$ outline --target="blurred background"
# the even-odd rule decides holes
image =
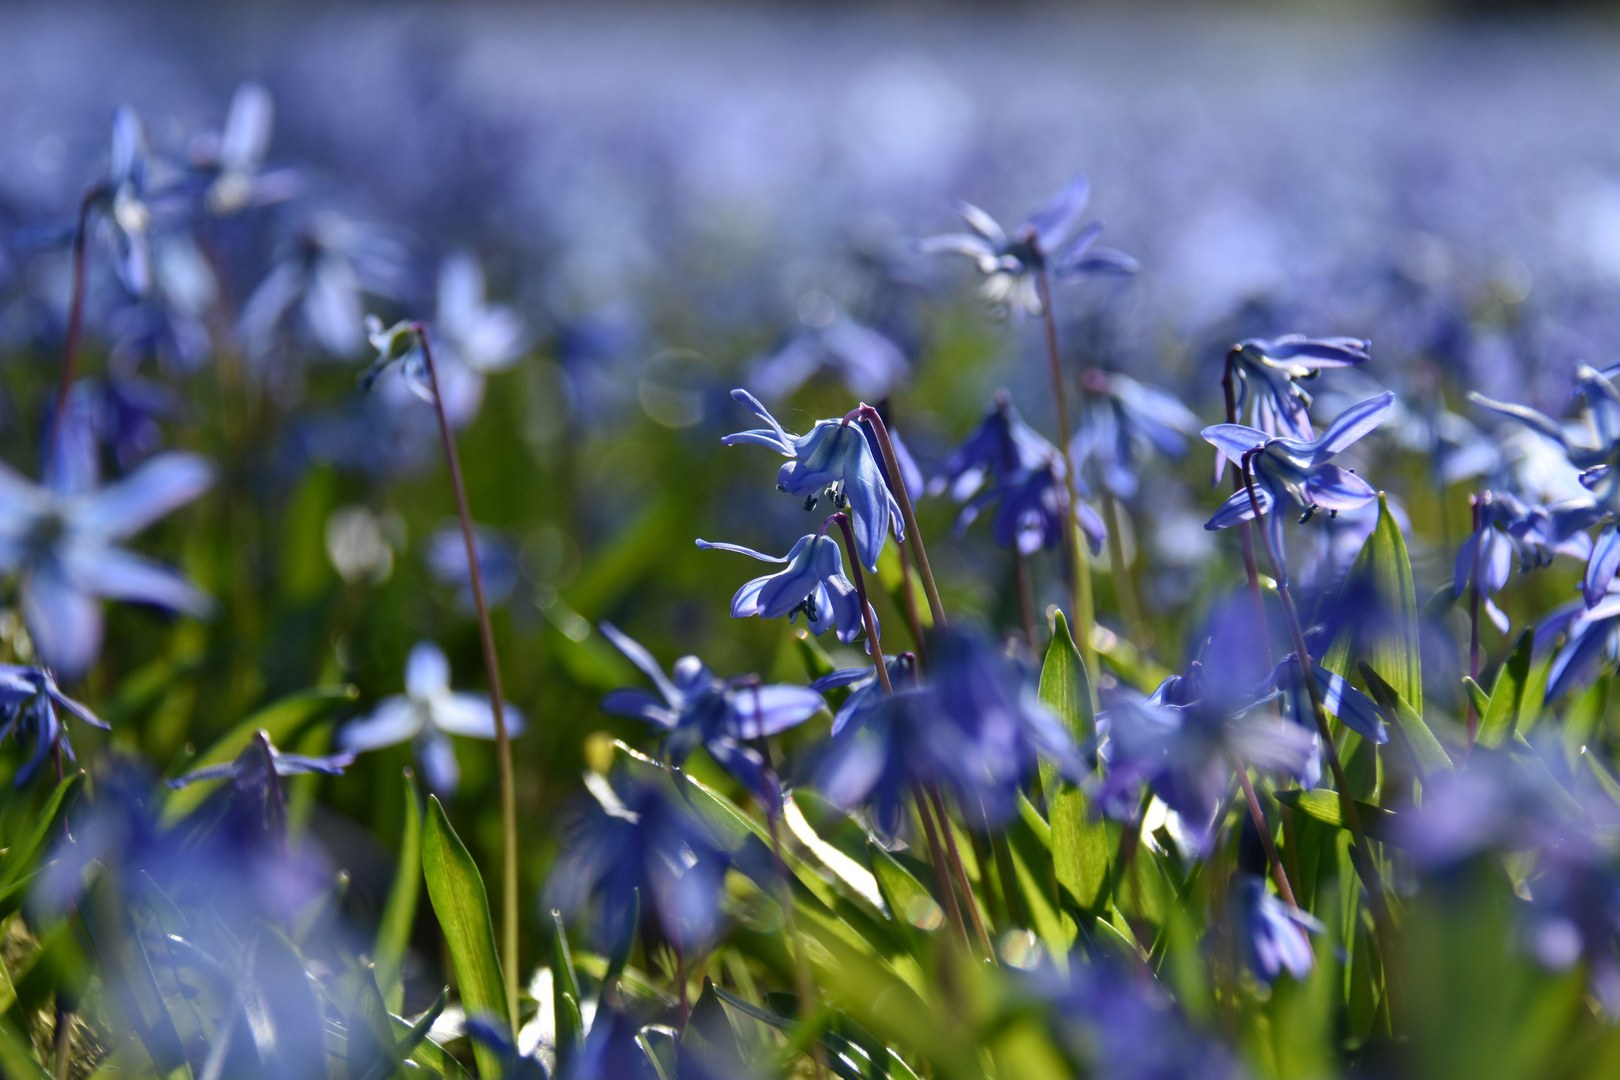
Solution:
[[[231,96],[244,81],[263,84],[275,106],[262,168],[296,180],[265,205],[155,254],[159,300],[120,290],[106,246],[92,247],[87,369],[165,384],[158,422],[120,460],[173,444],[204,450],[226,467],[224,487],[152,536],[223,604],[207,628],[120,609],[87,694],[115,724],[112,738],[171,771],[260,700],[324,680],[354,680],[364,709],[400,688],[405,653],[425,637],[449,651],[457,685],[482,684],[476,631],[450,566],[434,564],[434,539],[453,514],[429,412],[407,396],[360,399],[353,378],[369,355],[357,316],[442,317],[444,260],[471,251],[483,266],[489,297],[518,317],[521,360],[469,386],[458,407],[474,517],[488,528],[508,695],[532,720],[518,744],[528,895],[538,892],[578,777],[608,733],[645,742],[645,731],[598,711],[601,693],[640,678],[592,628],[609,617],[669,663],[690,650],[720,673],[804,678],[788,627],[727,619],[727,599],[756,566],[691,544],[699,536],[783,552],[812,520],[773,487],[775,457],[718,440],[755,422],[726,395],[786,344],[846,317],[884,337],[904,360],[874,385],[849,387],[824,371],[776,401],[789,431],[882,395],[927,477],[1004,387],[1037,430],[1055,430],[1036,320],[996,317],[974,298],[967,262],[923,258],[916,239],[957,228],[952,199],[978,203],[1010,228],[1081,172],[1107,243],[1137,258],[1142,272],[1061,289],[1055,304],[1071,369],[1117,370],[1176,393],[1208,423],[1220,419],[1220,363],[1234,339],[1297,332],[1371,338],[1373,362],[1322,393],[1340,405],[1373,378],[1440,417],[1469,389],[1563,413],[1576,363],[1611,363],[1620,343],[1620,29],[1603,11],[1253,5],[1164,8],[926,4],[873,7],[698,5],[5,5],[0,23],[0,445],[16,467],[32,472],[70,293],[63,231],[88,185],[107,171],[113,110],[133,106],[156,163],[216,157]],[[1230,545],[1201,528],[1216,502],[1202,444],[1130,500],[1127,522],[1161,662],[1179,664],[1180,631],[1236,573]],[[367,758],[305,800],[365,909],[385,891],[399,807],[372,794],[411,757],[404,746]],[[921,509],[949,605],[998,630],[1017,624],[1011,565],[980,523],[952,541],[953,505],[934,498]],[[1384,480],[1413,523],[1420,590],[1442,583],[1468,511],[1460,479],[1498,469],[1495,458],[1436,484],[1416,466]],[[259,347],[276,266],[307,267],[330,251],[342,255],[345,293],[334,309],[308,306],[293,339]],[[497,849],[492,763],[484,745],[462,744],[459,810],[483,856]],[[1035,568],[1041,603],[1064,598],[1056,561]],[[880,597],[886,627],[903,621]]]

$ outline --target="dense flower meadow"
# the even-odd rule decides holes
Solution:
[[[639,308],[616,279],[612,303],[535,302],[507,245],[434,244],[355,211],[328,174],[277,153],[275,98],[248,81],[193,130],[117,108],[92,171],[66,179],[66,214],[0,184],[0,1076],[13,1077],[677,1080],[1040,1078],[1605,1077],[1620,1071],[1620,723],[1609,699],[1620,663],[1620,363],[1573,285],[1520,322],[1522,262],[1470,293],[1462,277],[1391,267],[1378,304],[1271,304],[1252,294],[1188,332],[1133,292],[1156,268],[1092,216],[1092,183],[1077,174],[1035,204],[918,208],[938,229],[851,243],[838,277],[807,275],[775,325],[750,327],[711,292],[715,270],[684,236],[637,275],[668,278]],[[1483,339],[1532,351],[1560,325],[1597,351],[1567,363],[1573,398],[1549,402],[1543,379],[1476,378]],[[1142,359],[1156,333],[1179,342],[1179,365]]]

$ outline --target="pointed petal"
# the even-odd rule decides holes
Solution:
[[[606,713],[645,721],[666,728],[672,728],[675,724],[677,717],[668,704],[650,692],[639,688],[622,688],[609,692],[600,703],[600,708]]]
[[[1389,737],[1376,704],[1342,677],[1317,663],[1313,663],[1317,685],[1326,711],[1337,718],[1346,726],[1379,745],[1388,742]]]
[[[1054,198],[1028,218],[1024,225],[1034,230],[1041,253],[1049,256],[1055,253],[1077,226],[1089,198],[1089,181],[1083,174],[1072,179]]]
[[[647,649],[604,619],[599,625],[599,631],[656,685],[666,702],[673,704],[680,698],[674,686],[668,679],[660,665]]]
[[[1255,485],[1255,499],[1251,501],[1247,489],[1236,491],[1225,500],[1222,505],[1205,525],[1205,529],[1212,531],[1228,528],[1253,519],[1254,515],[1253,504],[1257,501],[1262,514],[1269,515],[1274,501],[1268,489],[1261,485]]]
[[[91,665],[99,652],[103,631],[103,614],[100,601],[68,581],[54,564],[45,563],[30,572],[21,585],[21,603],[24,620],[39,656],[63,679],[70,680],[83,674]]]
[[[924,254],[958,254],[979,260],[995,259],[996,249],[992,244],[981,236],[957,233],[939,235],[923,239],[917,243],[918,251]]]
[[[777,438],[777,447],[785,454],[792,456],[794,442],[767,408],[756,398],[745,389],[737,388],[730,393],[733,399],[744,405],[767,422]]]
[[[430,790],[441,795],[454,795],[459,787],[460,771],[453,745],[448,737],[429,725],[416,740],[414,746],[415,755]]]
[[[426,713],[402,694],[384,698],[369,716],[352,721],[340,730],[337,737],[337,744],[346,750],[367,751],[407,741],[418,734],[426,720]]]
[[[446,733],[484,739],[495,739],[497,734],[494,714],[488,695],[463,692],[456,692],[437,697],[432,701],[430,717],[434,725]],[[522,733],[526,725],[524,716],[509,703],[504,703],[503,714],[508,734],[514,737]]]
[[[781,557],[771,556],[741,545],[716,542],[709,542],[698,538],[695,542],[700,549],[707,550],[719,550],[747,555],[761,561],[780,564],[785,564],[791,560],[792,551],[789,556]],[[802,539],[793,550],[797,551]]]
[[[1376,498],[1377,492],[1363,479],[1355,473],[1332,464],[1318,464],[1309,469],[1304,488],[1314,504],[1325,509],[1339,511],[1357,509]]]
[[[91,594],[114,600],[150,604],[199,617],[209,616],[214,608],[212,599],[176,572],[162,565],[123,549],[98,545],[82,545],[65,554],[63,562],[67,574],[76,586]]]
[[[735,709],[730,734],[739,739],[752,739],[771,736],[798,725],[824,708],[825,704],[819,693],[807,688],[789,685],[770,685],[756,688],[740,687],[730,695]]]
[[[211,486],[215,478],[215,470],[207,459],[187,452],[171,451],[152,458],[122,480],[87,497],[74,508],[73,523],[78,529],[110,538],[120,538],[131,535],[198,497]]]
[[[450,684],[450,668],[448,660],[443,651],[433,642],[425,640],[418,642],[412,649],[407,659],[405,674],[406,691],[410,696],[421,699],[429,698],[447,689]]]
[[[1468,396],[1469,400],[1479,406],[1519,421],[1538,433],[1562,445],[1567,445],[1562,429],[1557,422],[1536,410],[1521,405],[1496,401],[1476,392],[1470,392]]]
[[[1240,461],[1246,452],[1263,448],[1271,437],[1264,432],[1244,425],[1234,424],[1217,424],[1203,429],[1200,434],[1208,442],[1233,461]]]
[[[1313,460],[1318,463],[1345,449],[1379,426],[1394,405],[1395,397],[1393,392],[1387,391],[1349,407],[1334,420],[1323,434],[1311,447],[1314,452]]]
[[[970,227],[998,250],[1006,246],[1007,238],[999,224],[987,212],[972,204],[959,200],[952,205],[955,210]]]
[[[1593,607],[1602,599],[1620,567],[1620,532],[1614,524],[1610,524],[1600,532],[1587,565],[1583,586],[1584,595],[1588,606]]]

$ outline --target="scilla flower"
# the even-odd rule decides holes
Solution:
[[[1293,333],[1274,339],[1248,338],[1232,348],[1227,359],[1238,382],[1236,389],[1237,416],[1241,417],[1247,409],[1250,425],[1271,435],[1309,441],[1314,435],[1308,411],[1313,398],[1299,383],[1314,377],[1323,370],[1361,364],[1370,358],[1370,341],[1346,337],[1312,338]]]
[[[459,768],[449,734],[493,740],[496,736],[494,715],[488,695],[451,691],[450,668],[445,654],[433,642],[421,641],[410,651],[405,674],[406,693],[385,698],[369,716],[353,721],[339,732],[338,744],[346,750],[362,752],[414,739],[414,752],[430,788],[445,795],[454,794],[459,785]],[[508,702],[503,709],[509,735],[521,735],[526,724],[523,715]]]
[[[1056,278],[1074,277],[1096,273],[1130,274],[1138,268],[1134,260],[1118,252],[1093,246],[1103,227],[1095,222],[1075,234],[1089,196],[1089,183],[1084,176],[1077,176],[1051,201],[1023,222],[1010,238],[990,214],[971,204],[959,201],[954,207],[972,232],[934,236],[920,242],[919,248],[927,254],[960,254],[972,258],[986,279],[980,294],[998,309],[1022,310],[1037,316],[1043,313],[1034,272],[1045,265]]]
[[[171,789],[180,789],[194,783],[226,779],[239,780],[255,776],[262,768],[263,757],[267,754],[272,769],[276,777],[315,774],[336,776],[342,774],[345,768],[353,762],[357,752],[351,750],[332,755],[314,756],[283,752],[271,743],[267,734],[260,731],[260,740],[246,748],[240,756],[231,762],[196,769],[166,782]]]
[[[0,743],[15,735],[21,742],[27,732],[32,732],[34,747],[32,758],[17,771],[14,783],[19,787],[25,785],[46,761],[53,746],[60,746],[68,760],[76,760],[60,714],[64,712],[92,726],[106,730],[111,728],[81,703],[63,694],[50,672],[42,668],[0,664]]]
[[[1334,512],[1358,508],[1376,497],[1376,491],[1355,473],[1330,464],[1328,460],[1375,429],[1393,405],[1394,393],[1387,392],[1353,406],[1338,417],[1318,439],[1308,441],[1267,435],[1263,430],[1235,424],[1215,425],[1203,430],[1203,437],[1228,457],[1238,460],[1253,452],[1254,499],[1245,488],[1234,492],[1206,524],[1206,530],[1225,529],[1255,517],[1255,502],[1265,518],[1273,550],[1281,561],[1284,548],[1281,514],[1272,511],[1291,501],[1305,511],[1301,521],[1307,521],[1319,508]]]
[[[731,396],[768,422],[771,428],[750,430],[723,437],[723,445],[751,443],[772,449],[791,459],[778,473],[778,489],[804,499],[808,511],[825,495],[838,510],[848,506],[862,564],[873,574],[891,526],[898,541],[904,541],[904,529],[898,504],[889,490],[863,430],[858,425],[837,420],[819,420],[810,433],[800,436],[788,434],[770,412],[751,393],[737,388]]]
[[[216,136],[199,139],[193,144],[193,160],[200,169],[213,175],[204,195],[204,205],[213,214],[227,216],[245,209],[283,201],[296,194],[300,185],[299,173],[289,168],[264,173],[263,168],[270,142],[274,116],[274,104],[269,91],[259,83],[245,83],[238,87],[232,98],[223,131]]]
[[[857,398],[869,399],[883,398],[907,373],[906,357],[899,347],[884,334],[853,319],[822,292],[807,293],[796,306],[800,325],[777,352],[753,362],[749,377],[750,387],[761,397],[773,401],[790,395],[820,370],[834,372]]]
[[[214,481],[214,469],[204,458],[181,451],[157,455],[121,480],[104,488],[65,490],[58,483],[40,487],[0,464],[0,572],[14,572],[19,578],[22,613],[38,655],[61,677],[72,678],[85,672],[99,653],[103,632],[102,598],[144,603],[201,617],[212,610],[212,600],[176,572],[118,546],[118,542],[201,495]]]
[[[1091,462],[1101,484],[1118,497],[1129,498],[1137,492],[1142,464],[1155,454],[1178,460],[1185,455],[1188,438],[1199,430],[1198,418],[1172,394],[1141,383],[1125,375],[1091,369],[1082,381],[1086,393],[1082,421],[1069,449],[1076,469],[1084,474],[1086,462]]]
[[[740,545],[695,541],[700,548],[740,553],[765,562],[786,564],[784,570],[747,581],[734,596],[730,612],[735,619],[758,615],[763,618],[789,617],[791,623],[801,611],[811,632],[818,635],[836,626],[838,639],[847,645],[858,636],[864,627],[860,601],[854,586],[844,574],[842,551],[835,540],[824,534],[808,534],[796,542],[786,557],[774,557]]]

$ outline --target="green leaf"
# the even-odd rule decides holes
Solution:
[[[567,939],[565,926],[560,911],[553,909],[551,913],[552,931],[552,976],[554,987],[554,1027],[556,1048],[560,1064],[564,1062],[585,1037],[579,1007],[582,996]]]
[[[233,762],[252,741],[259,730],[265,731],[273,744],[283,742],[306,723],[343,704],[358,699],[358,689],[351,685],[314,688],[284,697],[257,711],[239,723],[202,755],[190,763],[193,769]],[[162,822],[166,827],[185,817],[205,801],[216,783],[197,783],[169,793],[163,809]]]
[[[35,1060],[31,1043],[6,1020],[0,1017],[0,1075],[18,1080],[51,1080],[51,1075]]]
[[[465,1080],[470,1076],[460,1062],[427,1036],[433,1022],[441,1014],[448,999],[448,986],[441,993],[434,1007],[413,1025],[401,1017],[391,1015],[390,1020],[395,1036],[400,1040],[399,1048],[411,1061],[434,1071],[447,1080]]]
[[[257,1022],[252,1024],[256,1031],[269,1031],[272,1046],[269,1075],[319,1077],[326,1073],[326,1058],[324,1038],[325,1018],[304,960],[290,942],[276,930],[265,928],[258,933],[253,962],[253,976],[259,990],[257,1002],[249,1006]],[[355,1045],[351,1029],[350,1046]]]
[[[1481,720],[1477,733],[1477,741],[1487,747],[1496,748],[1516,729],[1530,679],[1534,635],[1532,630],[1525,630],[1499,672],[1491,692],[1488,708],[1480,713]]]
[[[164,1076],[187,1066],[183,1046],[143,944],[111,881],[103,874],[93,882],[78,910],[99,963],[100,973],[108,985],[116,988],[116,1000],[158,1069]]]
[[[422,816],[416,786],[410,770],[405,770],[403,777],[405,810],[403,831],[395,877],[379,924],[374,950],[377,983],[389,1010],[396,1013],[402,1006],[403,988],[401,965],[409,942],[421,886],[421,850]]]
[[[429,797],[422,847],[422,863],[430,900],[442,928],[458,980],[463,1007],[468,1015],[488,1014],[494,1023],[509,1024],[509,1013],[486,891],[475,862],[455,832],[436,796]],[[479,1041],[473,1048],[481,1077],[500,1076],[500,1055]]]
[[[1312,790],[1293,789],[1275,792],[1277,801],[1315,820],[1343,830],[1341,801],[1337,792],[1320,788]],[[1397,815],[1393,812],[1357,799],[1355,805],[1364,830],[1369,837],[1382,841],[1390,841]]]
[[[894,917],[909,926],[924,931],[934,931],[942,925],[944,920],[943,910],[926,887],[920,882],[889,852],[875,843],[868,841],[869,863],[884,899]]]
[[[84,779],[84,772],[78,771],[64,778],[54,789],[39,812],[33,827],[26,836],[12,844],[0,864],[0,886],[9,886],[34,870],[37,857],[51,834],[56,831],[61,816],[70,804],[70,796],[76,793]]]
[[[731,1020],[715,991],[713,982],[705,976],[702,992],[694,1006],[680,1042],[681,1057],[693,1056],[715,1074],[725,1076],[741,1076],[747,1071],[747,1066]]]
[[[396,1072],[400,1061],[388,1011],[372,970],[359,969],[352,972],[346,982],[350,1000],[346,1016],[346,1037],[345,1060],[351,1080],[386,1080]],[[307,1072],[300,1075],[315,1075]]]
[[[1476,716],[1482,718],[1486,715],[1490,707],[1490,696],[1472,677],[1464,675],[1462,680],[1467,696]]]
[[[1422,779],[1435,772],[1452,771],[1454,766],[1449,756],[1418,713],[1367,661],[1360,661],[1358,668],[1372,695],[1382,711],[1408,749]]]
[[[1091,910],[1097,905],[1108,877],[1109,848],[1105,825],[1092,819],[1084,792],[1061,778],[1053,765],[1043,762],[1041,767],[1043,790],[1047,792],[1054,866],[1057,881],[1082,909]],[[1078,745],[1083,745],[1094,736],[1095,722],[1085,668],[1061,610],[1055,613],[1052,635],[1040,675],[1039,692],[1041,699],[1052,707]]]
[[[1348,677],[1354,660],[1365,661],[1420,716],[1423,708],[1420,663],[1418,608],[1414,582],[1404,538],[1389,510],[1385,496],[1379,493],[1379,514],[1375,528],[1364,544],[1342,586],[1344,596],[1353,598],[1367,613],[1359,633],[1343,632],[1335,638],[1322,662],[1329,670]]]

